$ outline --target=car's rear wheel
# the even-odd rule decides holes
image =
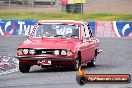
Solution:
[[[20,72],[24,73],[28,73],[30,69],[31,65],[25,64],[23,63],[19,63],[19,68]]]
[[[96,63],[96,55],[91,61],[87,63],[87,66],[90,67],[95,67]]]
[[[78,70],[81,63],[80,58],[78,55],[75,60],[75,64],[71,67],[73,67],[73,70],[77,71]]]

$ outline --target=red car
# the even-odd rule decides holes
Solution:
[[[41,21],[37,22],[32,30],[32,32],[28,37],[28,39],[21,44],[20,45],[17,50],[17,59],[19,59],[19,68],[20,72],[26,73],[24,72],[29,72],[31,66],[34,65],[39,65],[44,68],[48,67],[57,66],[69,66],[73,68],[75,70],[77,70],[81,64],[86,64],[90,66],[95,66],[95,64],[96,56],[101,52],[99,49],[99,40],[93,37],[90,27],[90,25],[86,22],[79,21],[65,20],[44,20],[46,21]]]

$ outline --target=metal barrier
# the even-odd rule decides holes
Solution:
[[[59,0],[0,0],[1,5],[11,7],[15,7],[19,5],[20,6],[33,6],[34,7],[36,5],[51,5],[51,6],[55,5],[55,1],[57,5],[58,1]]]

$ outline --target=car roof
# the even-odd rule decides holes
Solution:
[[[71,20],[41,20],[37,22],[41,24],[42,23],[73,23],[80,24],[85,23],[83,21],[79,21]]]

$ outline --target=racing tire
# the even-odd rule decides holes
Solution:
[[[30,69],[31,65],[20,63],[19,64],[19,71],[23,73],[28,73]]]
[[[82,64],[81,63],[78,55],[75,60],[76,63],[72,66],[72,68],[75,72],[76,71],[80,68],[78,67]]]
[[[87,63],[88,68],[89,67],[95,67],[96,65],[96,56],[93,58],[94,59]]]

